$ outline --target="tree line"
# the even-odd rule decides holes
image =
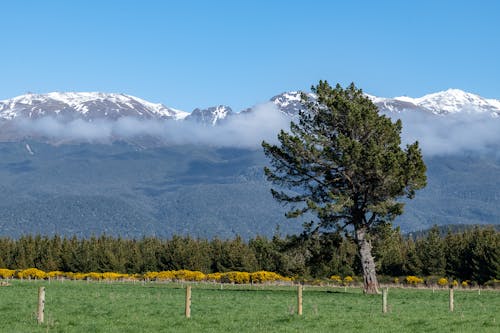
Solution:
[[[334,275],[362,275],[362,268],[355,240],[350,236],[336,232],[299,235],[282,237],[277,235],[271,238],[260,236],[245,241],[240,237],[224,240],[215,238],[211,240],[176,236],[169,239],[146,237],[139,239],[127,239],[105,235],[87,238],[29,235],[14,239],[6,237],[0,239],[0,268],[21,269],[32,267],[47,271],[140,273],[184,269],[209,273],[235,271],[252,272],[262,270],[275,272],[285,276],[294,276],[306,278],[324,278]],[[394,229],[389,225],[381,225],[372,241],[378,275],[395,277],[408,275],[446,277],[483,284],[491,280],[500,279],[500,233],[491,227],[478,227],[458,232],[449,231],[442,236],[437,226],[416,237],[402,235],[399,229]]]

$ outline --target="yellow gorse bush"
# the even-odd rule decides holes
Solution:
[[[65,277],[65,273],[61,271],[51,271],[47,273],[47,277],[52,279],[55,278],[60,278]]]
[[[231,283],[240,284],[246,284],[250,283],[250,273],[246,272],[242,272],[234,271],[235,272],[230,272],[224,273],[221,279],[221,282]]]
[[[207,281],[216,282],[221,282],[221,281],[223,274],[224,273],[211,273],[206,275],[206,279]]]
[[[412,285],[422,284],[424,281],[423,279],[416,276],[407,276],[406,279],[406,283]]]
[[[199,271],[181,270],[176,271],[147,272],[142,276],[145,280],[162,281],[191,281],[195,282],[202,281],[239,284],[260,283],[283,281],[287,282],[293,280],[290,278],[281,276],[281,275],[273,272],[263,271],[259,271],[251,273],[245,272],[235,272],[215,273],[205,274]],[[136,274],[133,277],[137,279],[141,277]]]
[[[16,272],[15,270],[5,269],[0,269],[0,278],[4,279],[8,279],[13,277]]]
[[[285,281],[291,281],[291,279],[289,278],[284,277],[277,273],[265,271],[258,271],[250,274],[250,278],[252,283],[264,283],[268,282]]]
[[[43,279],[47,278],[47,274],[43,271],[36,268],[28,268],[28,269],[17,271],[16,276],[17,278],[22,279]]]
[[[444,278],[440,278],[437,282],[438,285],[441,286],[447,286],[448,284],[448,279]]]
[[[342,278],[338,275],[333,275],[330,277],[330,281],[331,279],[334,283],[338,283],[338,284],[342,283]]]
[[[345,276],[343,280],[343,283],[346,285],[348,285],[354,281],[353,277],[349,276]]]

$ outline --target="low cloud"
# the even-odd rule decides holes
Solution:
[[[279,129],[289,127],[290,119],[279,111],[271,102],[254,107],[253,111],[229,117],[216,126],[212,127],[189,121],[159,120],[141,120],[131,117],[124,117],[115,121],[103,120],[96,120],[89,122],[80,119],[66,122],[50,117],[46,117],[33,120],[18,120],[16,124],[23,134],[36,135],[58,140],[81,140],[89,142],[110,142],[117,138],[129,139],[141,136],[152,136],[160,139],[168,144],[204,144],[225,147],[237,147],[248,148],[259,147],[262,140],[275,142]]]
[[[403,129],[402,136],[403,144],[411,143],[418,140],[423,152],[427,156],[456,154],[467,151],[472,152],[489,152],[493,149],[497,149],[500,144],[500,117],[493,117],[489,114],[467,113],[462,113],[443,115],[436,115],[428,113],[418,112],[405,112],[397,114],[387,114],[393,119],[401,119],[403,124]]]
[[[263,140],[275,143],[280,129],[288,129],[291,119],[282,113],[271,102],[254,107],[253,111],[229,117],[215,127],[207,126],[190,121],[158,120],[140,120],[130,117],[121,118],[115,121],[97,120],[90,122],[79,120],[64,122],[48,117],[32,120],[21,120],[16,123],[24,134],[35,135],[61,140],[81,140],[91,142],[110,142],[118,138],[129,139],[140,136],[153,136],[168,144],[204,144],[225,147],[258,148]],[[393,120],[401,119],[403,123],[402,142],[406,144],[418,140],[425,156],[456,154],[465,151],[473,151],[484,152],[500,145],[500,117],[493,117],[488,114],[463,113],[440,116],[422,112],[387,113]]]

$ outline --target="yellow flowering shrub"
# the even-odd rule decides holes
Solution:
[[[66,273],[65,273],[61,271],[51,271],[47,273],[46,273],[48,278],[54,279],[55,278],[61,278],[65,277]]]
[[[447,286],[448,284],[448,280],[445,278],[440,278],[437,282],[438,285],[441,286]]]
[[[335,283],[341,284],[342,282],[342,278],[338,275],[333,275],[330,277],[330,281],[331,280]]]
[[[159,273],[157,272],[148,272],[144,274],[143,277],[146,280],[155,280],[157,277]]]
[[[469,286],[469,282],[471,281],[466,280],[464,281],[462,281],[461,285],[464,289],[465,288]]]
[[[452,285],[453,287],[457,287],[458,285],[458,281],[457,280],[453,280]]]
[[[0,269],[0,278],[5,279],[12,278],[14,276],[15,272],[15,270],[5,269]]]
[[[168,281],[175,279],[175,271],[161,271],[159,272],[158,272],[155,278],[155,280]]]
[[[235,271],[231,272],[223,273],[221,280],[221,282],[233,283],[238,284],[245,284],[250,283],[250,273],[246,272],[240,272]]]
[[[206,278],[205,274],[199,271],[181,270],[177,271],[173,271],[176,280],[187,281],[201,281],[205,279]]]
[[[254,283],[262,283],[280,281],[284,281],[291,280],[284,277],[279,274],[273,272],[263,271],[258,271],[256,272],[250,273],[250,278],[253,284]]]
[[[105,272],[103,273],[102,274],[102,278],[105,280],[116,280],[125,279],[129,276],[127,274],[111,272]]]
[[[343,280],[343,282],[345,285],[349,285],[350,284],[354,281],[353,277],[349,276],[345,276]]]
[[[34,268],[31,268],[19,271],[5,269],[0,269],[0,278],[16,278],[25,279],[30,278],[34,279],[57,278],[66,278],[74,280],[90,280],[94,281],[105,280],[111,281],[128,279],[129,280],[137,280],[142,279],[156,281],[206,281],[241,284],[256,283],[263,283],[281,281],[292,281],[292,279],[273,272],[263,271],[258,271],[253,273],[233,271],[234,272],[204,274],[203,272],[186,270],[171,271],[149,272],[142,274],[127,274],[111,272],[87,272],[89,273],[52,271],[47,273],[41,270]],[[346,284],[352,282],[352,277],[345,277]],[[338,281],[342,281],[339,276]]]
[[[45,279],[47,274],[43,271],[36,268],[27,268],[29,269],[22,270],[17,272],[17,278],[24,279]]]
[[[400,282],[399,278],[397,276],[395,279],[394,277],[394,282],[395,284],[399,284]]]
[[[422,284],[424,281],[423,279],[415,276],[407,276],[406,279],[406,283],[412,285]]]
[[[208,281],[217,282],[221,282],[221,281],[223,274],[218,272],[219,273],[211,273],[206,275],[206,280]]]
[[[104,279],[102,273],[94,272],[88,272],[90,273],[86,273],[85,279],[90,280],[94,280],[96,281]]]
[[[66,272],[66,277],[73,280],[82,280],[86,279],[87,275],[87,274],[82,273],[78,273],[68,272],[67,274]]]

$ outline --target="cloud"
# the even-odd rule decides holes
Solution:
[[[225,147],[237,147],[248,148],[259,147],[263,140],[275,142],[279,129],[289,127],[290,119],[283,114],[271,103],[266,103],[255,107],[252,111],[229,117],[223,121],[218,126],[212,127],[189,121],[159,120],[141,120],[131,117],[124,117],[115,121],[105,120],[96,120],[89,122],[80,119],[66,122],[50,117],[45,117],[33,120],[23,119],[16,122],[17,127],[26,135],[36,135],[59,140],[81,140],[89,142],[109,142],[117,138],[129,139],[140,136],[153,136],[169,144],[204,144]]]
[[[437,115],[421,112],[407,112],[387,115],[393,119],[401,119],[403,124],[402,138],[403,144],[411,143],[418,140],[423,152],[427,156],[457,154],[465,151],[476,152],[485,152],[497,149],[500,144],[500,117],[492,117],[491,114],[467,113],[462,113],[442,115]]]
[[[97,120],[90,122],[79,120],[64,122],[48,117],[35,120],[23,120],[16,122],[25,134],[32,134],[60,140],[82,140],[90,142],[110,142],[117,138],[130,139],[136,137],[149,135],[160,139],[167,144],[203,144],[224,147],[258,148],[263,140],[276,143],[279,129],[288,129],[291,119],[282,113],[271,102],[254,107],[253,111],[229,117],[214,127],[204,125],[188,121],[161,120],[140,120],[130,117],[121,118],[115,121]],[[405,112],[401,113],[387,113],[393,120],[401,119],[403,123],[402,141],[404,145],[418,140],[425,156],[456,154],[465,151],[473,151],[484,152],[500,145],[500,117],[493,117],[488,114],[466,113],[439,115],[421,112]]]

